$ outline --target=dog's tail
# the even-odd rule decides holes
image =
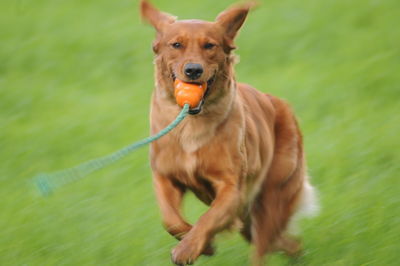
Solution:
[[[294,236],[298,235],[300,232],[298,225],[300,219],[309,217],[309,218],[317,216],[320,210],[320,207],[318,199],[318,191],[310,184],[309,180],[309,176],[307,176],[303,186],[302,193],[299,199],[299,203],[297,209],[295,213],[291,218],[288,224],[287,233]]]

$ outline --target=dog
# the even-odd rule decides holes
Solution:
[[[283,251],[290,255],[298,254],[301,250],[300,242],[292,236],[289,229],[301,212],[313,209],[315,200],[314,189],[310,184],[307,172],[301,132],[293,112],[286,102],[274,96],[260,92],[249,85],[236,82],[233,68],[235,64],[234,40],[253,5],[248,3],[233,6],[219,14],[214,22],[198,20],[178,20],[173,16],[160,11],[146,0],[141,0],[140,9],[142,19],[156,28],[156,37],[152,46],[155,56],[155,89],[152,94],[150,120],[152,134],[156,133],[171,123],[181,110],[174,98],[174,79],[196,84],[207,83],[207,90],[199,106],[190,110],[190,115],[172,131],[162,138],[152,143],[150,149],[150,160],[156,197],[160,208],[163,224],[167,231],[181,242],[170,252],[173,263],[180,265],[192,264],[201,255],[211,255],[215,252],[212,243],[215,235],[224,230],[238,227],[244,238],[254,246],[253,265],[263,265],[263,255],[275,251]],[[191,191],[202,201],[210,207],[194,225],[188,224],[181,212],[182,199],[186,191]]]

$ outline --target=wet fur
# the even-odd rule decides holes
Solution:
[[[172,251],[172,261],[179,265],[192,264],[200,254],[210,255],[214,253],[212,242],[215,234],[234,225],[241,224],[240,230],[243,235],[255,248],[253,264],[263,264],[263,254],[283,249],[289,256],[300,252],[300,243],[288,233],[289,224],[298,210],[312,204],[313,188],[309,185],[301,134],[295,118],[288,104],[279,98],[261,92],[248,85],[236,82],[233,68],[235,59],[232,51],[235,47],[233,41],[251,6],[247,4],[233,7],[221,13],[213,23],[196,20],[178,21],[173,17],[159,11],[146,1],[141,1],[141,16],[156,29],[157,35],[152,47],[155,53],[155,72],[156,86],[152,96],[151,113],[151,132],[156,133],[166,126],[176,117],[180,110],[173,96],[173,75],[185,80],[182,70],[185,63],[194,62],[202,64],[205,70],[199,82],[204,82],[215,77],[201,114],[189,116],[172,132],[152,144],[150,156],[155,190],[165,228],[169,233],[181,241]],[[193,191],[198,198],[210,206],[209,210],[193,225],[185,221],[180,209],[183,196],[187,190]],[[185,48],[179,51],[170,47],[170,42],[182,42]],[[204,42],[212,42],[216,44],[212,51],[203,48]]]

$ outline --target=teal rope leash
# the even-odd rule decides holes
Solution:
[[[189,105],[185,104],[182,110],[173,122],[172,122],[165,128],[156,134],[127,146],[111,154],[95,159],[91,160],[70,168],[50,173],[40,173],[34,177],[34,181],[37,187],[43,196],[50,195],[54,189],[58,188],[74,181],[81,179],[91,173],[101,169],[125,157],[133,151],[158,139],[170,132],[173,129],[187,116],[189,109]]]

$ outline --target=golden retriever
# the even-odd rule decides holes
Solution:
[[[190,115],[175,129],[167,135],[151,144],[150,158],[155,190],[165,229],[180,241],[172,251],[172,261],[178,265],[192,264],[201,254],[210,255],[214,253],[212,242],[216,233],[240,224],[239,230],[246,240],[254,246],[253,264],[262,265],[265,253],[281,250],[292,256],[300,251],[300,243],[287,232],[289,225],[299,211],[313,206],[314,190],[309,183],[301,134],[294,115],[287,103],[276,97],[261,92],[248,85],[236,82],[234,72],[235,57],[233,53],[235,37],[253,4],[248,3],[234,6],[219,14],[214,22],[198,20],[177,20],[174,16],[161,12],[146,0],[141,0],[141,17],[156,29],[156,37],[152,45],[155,55],[155,75],[156,83],[151,105],[151,132],[156,133],[168,125],[181,111],[174,98],[174,82],[175,78],[192,83],[207,83],[207,90],[199,106],[190,110]],[[210,207],[194,225],[189,224],[181,214],[182,197],[189,190]]]

